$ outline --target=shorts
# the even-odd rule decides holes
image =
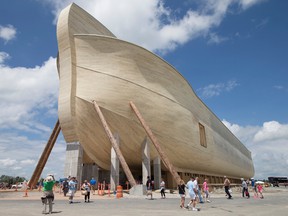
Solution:
[[[191,199],[191,200],[195,200],[196,198],[196,194],[195,193],[191,193],[190,191],[189,195]]]
[[[180,198],[185,198],[186,197],[185,194],[179,194],[180,196]]]
[[[73,190],[69,190],[67,194],[67,196],[72,197],[70,198],[74,197],[75,191]]]

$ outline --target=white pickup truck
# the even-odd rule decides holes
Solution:
[[[19,189],[23,187],[24,183],[25,182],[20,182],[16,184],[13,184],[11,187],[11,189],[17,189],[15,188]]]

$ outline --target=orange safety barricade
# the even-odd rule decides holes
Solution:
[[[121,185],[118,185],[117,188],[117,193],[116,197],[119,198],[123,197],[123,189]]]
[[[100,196],[103,196],[104,194],[104,185],[102,184],[100,184],[100,190],[98,190]]]
[[[98,195],[100,195],[100,183],[98,183],[98,189],[97,187]]]

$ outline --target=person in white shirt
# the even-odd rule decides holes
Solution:
[[[160,184],[160,188],[161,198],[165,199],[166,198],[165,193],[165,183],[163,179],[162,180]]]
[[[69,202],[70,204],[73,203],[73,198],[75,193],[77,189],[77,184],[76,179],[75,177],[71,177],[70,181],[68,182],[69,188],[68,192],[69,196]]]
[[[190,198],[191,199],[187,206],[187,209],[191,208],[191,203],[192,205],[192,211],[198,211],[198,208],[197,210],[196,206],[197,190],[194,183],[195,178],[193,177],[191,177],[190,181],[187,182],[187,185]]]

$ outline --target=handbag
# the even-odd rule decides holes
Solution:
[[[88,194],[87,190],[82,190],[81,193],[83,195],[87,195]]]

